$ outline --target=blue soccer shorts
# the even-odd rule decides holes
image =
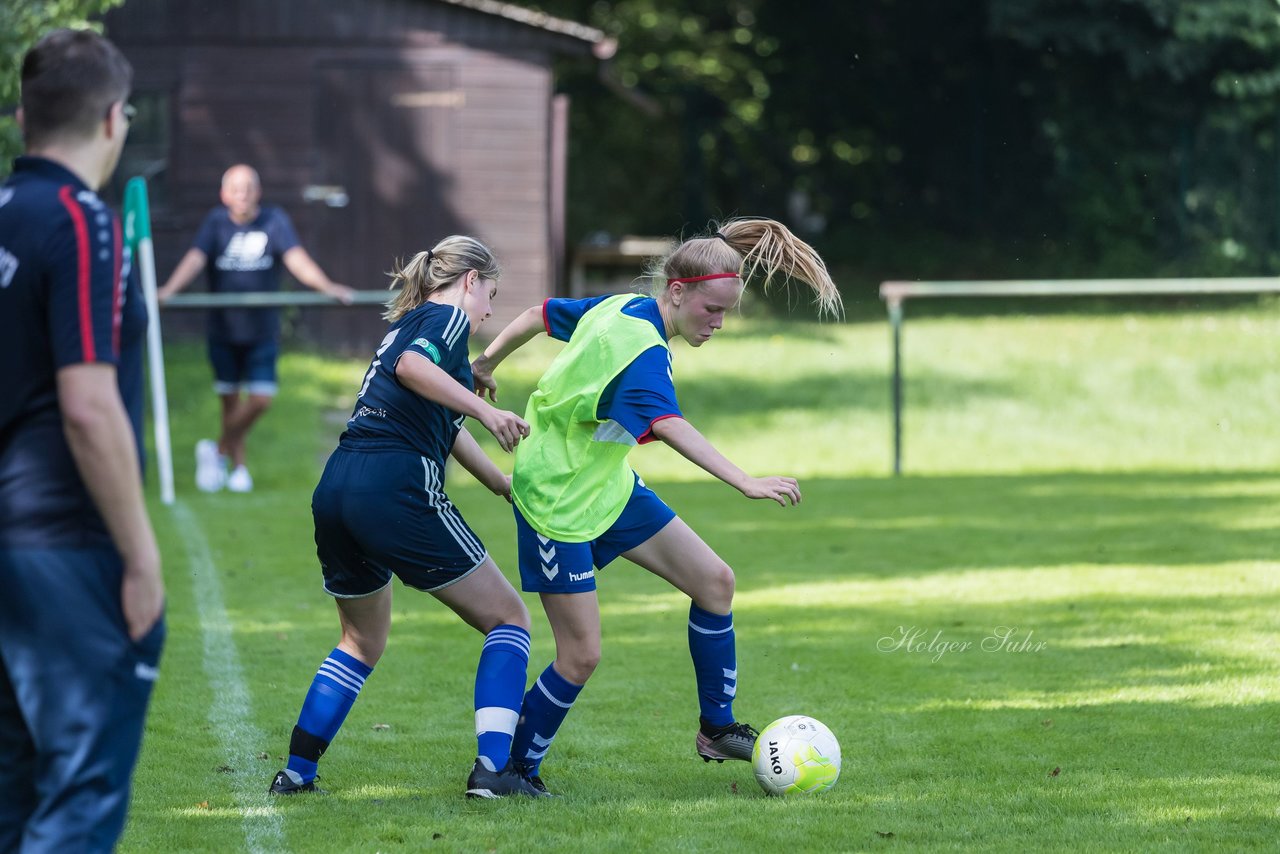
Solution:
[[[215,374],[214,390],[218,395],[234,394],[243,391],[253,395],[274,396],[278,388],[276,366],[279,348],[276,341],[270,340],[247,344],[234,344],[211,339],[207,342],[209,359]]]
[[[517,528],[518,561],[523,591],[542,593],[575,593],[596,590],[595,568],[602,569],[623,553],[646,542],[666,526],[677,514],[636,476],[633,491],[622,513],[609,529],[598,538],[585,542],[564,542],[545,537],[532,528],[519,510],[513,506]]]
[[[431,593],[461,580],[485,562],[488,556],[484,546],[443,491],[443,465],[407,449],[341,445],[330,457],[312,499],[317,554],[323,571],[325,591],[338,598],[361,598],[382,590],[395,575],[407,586]]]

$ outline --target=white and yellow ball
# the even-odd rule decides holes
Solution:
[[[775,720],[761,731],[753,750],[753,767],[756,778],[766,794],[782,796],[819,793],[832,788],[838,779],[841,766],[841,755],[839,743],[829,728],[813,718],[801,715],[792,715]]]

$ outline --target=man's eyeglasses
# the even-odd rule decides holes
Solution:
[[[137,108],[127,102],[121,103],[121,111],[127,123],[132,124],[137,114]],[[111,111],[114,107],[114,102],[108,107],[107,114],[109,116]]]

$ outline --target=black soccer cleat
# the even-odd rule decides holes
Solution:
[[[481,760],[477,758],[467,781],[466,798],[497,799],[514,795],[520,795],[530,797],[542,797],[531,781],[519,772],[510,761],[501,771],[490,771]]]
[[[318,788],[314,781],[302,782],[296,782],[287,770],[281,770],[276,775],[269,789],[269,794],[282,795],[292,795],[306,793],[326,794],[325,790]]]
[[[515,770],[525,778],[537,792],[539,797],[558,797],[560,796],[550,792],[541,777],[535,773],[531,773],[529,767],[516,762]]]
[[[700,727],[696,740],[696,751],[706,763],[714,760],[721,763],[727,759],[751,761],[753,749],[759,733],[747,724],[735,722],[719,728],[711,727],[704,722]]]

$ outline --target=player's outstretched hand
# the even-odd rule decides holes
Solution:
[[[473,385],[476,394],[483,399],[487,396],[490,401],[497,401],[497,385],[492,371],[482,357],[478,357],[472,364]]]
[[[511,452],[521,439],[529,435],[529,425],[521,418],[514,413],[509,411],[486,407],[487,411],[482,420],[483,425],[492,434],[504,451]]]
[[[775,501],[784,507],[800,503],[802,495],[796,478],[788,477],[771,476],[762,478],[750,478],[741,490],[746,497],[754,499],[769,499]]]

